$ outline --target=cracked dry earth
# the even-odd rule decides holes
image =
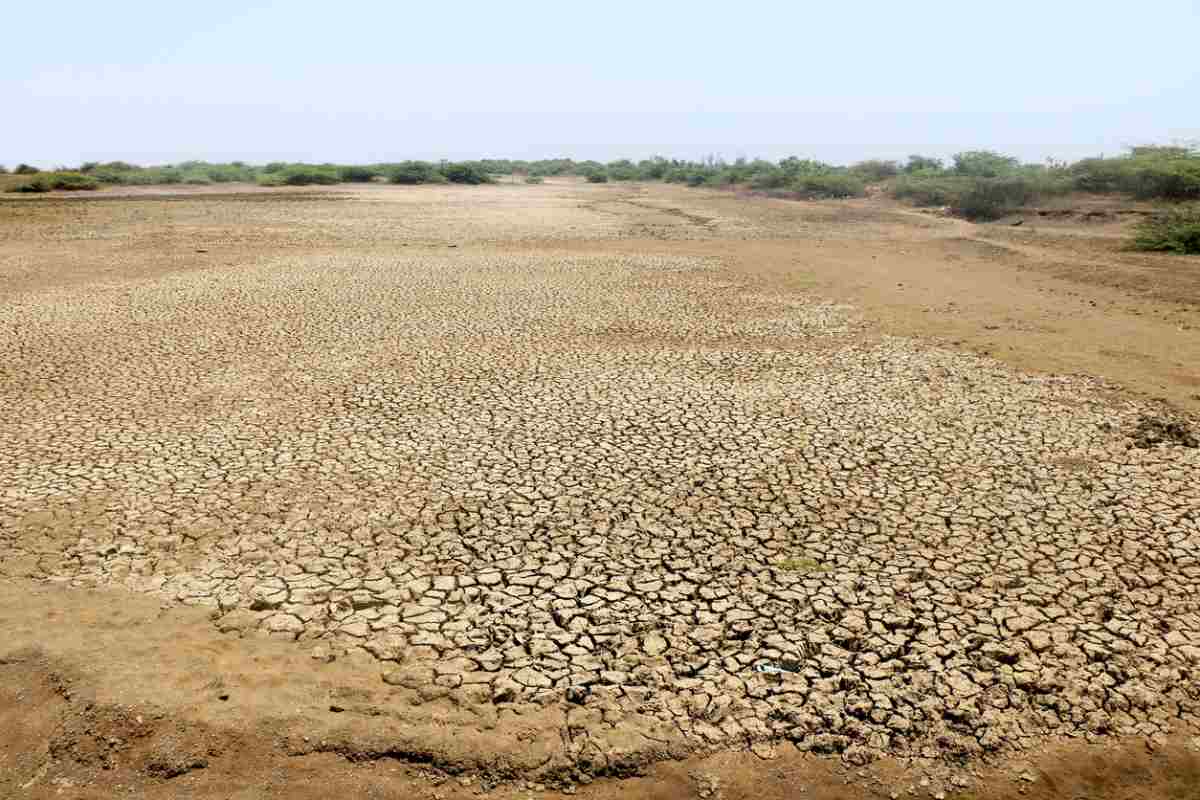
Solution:
[[[456,250],[428,242],[410,247],[273,245],[220,266],[24,290],[0,303],[0,573],[83,587],[114,587],[210,608],[221,632],[292,639],[319,662],[369,652],[386,683],[496,714],[562,704],[570,748],[628,726],[650,752],[670,742],[692,749],[765,748],[780,740],[863,764],[883,754],[954,758],[1033,745],[1049,737],[1108,734],[1156,735],[1200,720],[1200,450],[1179,446],[1130,447],[1130,432],[1153,407],[1086,378],[1022,374],[988,359],[871,332],[853,310],[729,271],[718,257],[579,249],[487,247],[482,238],[520,240],[525,229],[476,217]],[[395,213],[386,203],[359,198],[304,206],[345,237],[337,221]],[[551,186],[538,197],[569,198],[591,188]],[[709,219],[703,235],[720,236],[722,221]],[[256,205],[240,224],[252,235]]]

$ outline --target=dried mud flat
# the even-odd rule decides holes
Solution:
[[[914,792],[988,791],[984,770],[1073,739],[1183,748],[1200,723],[1200,455],[1187,402],[1164,406],[1144,378],[1155,347],[1194,354],[1190,283],[1168,300],[1112,278],[1172,266],[1104,251],[1104,281],[1082,268],[1078,243],[1016,241],[1003,229],[966,240],[960,225],[877,204],[794,204],[674,189],[555,184],[471,189],[370,187],[334,192],[12,201],[0,205],[0,406],[0,566],[10,653],[0,663],[14,696],[58,698],[44,754],[0,759],[0,780],[34,793],[102,786],[110,773],[151,794],[218,771],[232,749],[286,757],[393,764],[459,778],[406,791],[526,793],[587,783],[593,793],[679,789],[593,780],[662,773],[656,762],[718,754],[685,785],[700,797],[721,794],[722,757],[804,764],[847,792],[837,770],[873,769],[854,791],[905,791],[896,765],[924,770]],[[902,306],[839,279],[892,254],[901,281],[929,281],[908,260],[1028,273],[1090,303],[1107,291],[1159,310],[1134,323],[1160,335],[1117,381],[1032,371],[1028,355],[999,361],[929,337],[871,309]],[[298,789],[245,775],[247,797]],[[1181,393],[1196,375],[1185,367],[1172,380]]]

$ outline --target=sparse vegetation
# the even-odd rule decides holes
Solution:
[[[855,197],[862,197],[865,193],[865,182],[854,174],[829,174],[808,176],[799,178],[794,182],[795,190],[799,195],[808,199],[835,199]]]
[[[36,178],[22,183],[13,185],[6,189],[7,192],[16,193],[43,193],[51,191],[51,187],[48,181],[40,178]]]
[[[1010,176],[1016,174],[1020,167],[1020,162],[1015,158],[987,150],[963,151],[953,156],[953,166],[951,170],[956,175],[978,178],[996,178]]]
[[[891,185],[891,195],[920,207],[948,207],[952,213],[970,220],[984,221],[997,219],[1039,199],[1064,194],[1072,190],[1071,180],[1039,167],[1025,169],[1024,173],[993,177],[974,177],[955,174],[931,175],[902,175]]]
[[[1161,251],[1179,254],[1200,255],[1200,204],[1169,209],[1161,214],[1146,219],[1137,226],[1132,244],[1135,249],[1149,251]]]
[[[977,179],[957,197],[951,207],[955,214],[970,220],[984,221],[998,219],[1040,198],[1070,191],[1070,182],[1047,179],[1041,180],[1029,177],[1016,176],[990,179]]]
[[[42,193],[57,190],[70,191],[93,190],[98,189],[100,185],[96,179],[78,172],[64,172],[38,173],[30,180],[10,187],[7,191],[22,193]]]
[[[386,173],[389,181],[394,184],[409,185],[416,185],[428,183],[445,182],[445,177],[438,172],[434,166],[426,162],[408,161],[390,167]]]
[[[888,160],[868,160],[853,164],[848,171],[862,180],[870,182],[879,182],[896,176],[900,173],[900,168],[897,162]]]
[[[343,166],[338,169],[339,178],[342,182],[365,183],[373,181],[380,173],[376,168],[361,166]]]
[[[1083,191],[1124,193],[1138,199],[1177,201],[1189,201],[1200,200],[1200,151],[1190,147],[1168,146],[1133,147],[1128,154],[1120,157],[1086,159],[1071,166],[1068,171],[1073,176],[1075,187]]]
[[[274,172],[257,175],[257,180],[261,185],[273,186],[333,185],[342,181],[337,167],[330,165],[317,165],[292,164],[283,167]]]
[[[944,163],[941,159],[923,156],[918,154],[914,154],[909,156],[908,160],[901,170],[904,175],[937,175],[942,173],[944,169]]]
[[[443,165],[440,171],[447,181],[459,184],[476,185],[494,182],[489,174],[478,165],[466,162],[460,163],[450,163]]]
[[[1175,202],[1200,200],[1200,150],[1185,146],[1141,146],[1117,157],[1085,159],[1076,163],[1023,164],[1014,157],[989,150],[968,150],[953,155],[948,164],[938,157],[913,154],[904,162],[871,158],[846,167],[794,156],[775,161],[741,158],[729,163],[713,155],[700,160],[678,160],[657,156],[637,162],[625,158],[606,163],[557,158],[538,161],[501,159],[455,162],[408,161],[390,164],[348,165],[272,162],[258,167],[239,162],[220,164],[197,161],[144,168],[122,161],[84,163],[77,169],[44,173],[23,162],[13,173],[39,179],[8,186],[12,192],[95,189],[106,185],[211,184],[252,181],[264,186],[295,186],[369,182],[378,179],[409,185],[450,183],[477,185],[493,182],[493,175],[521,175],[533,186],[548,176],[575,175],[597,185],[611,181],[662,181],[696,187],[748,188],[778,197],[802,200],[842,199],[865,196],[868,185],[882,185],[890,195],[918,206],[946,208],[952,214],[975,221],[995,220],[1050,197],[1076,191],[1125,194],[1135,199]],[[1180,253],[1194,253],[1195,210],[1187,209],[1154,218],[1140,227],[1134,244],[1135,248]]]

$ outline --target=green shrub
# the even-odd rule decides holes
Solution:
[[[1102,193],[1117,192],[1131,195],[1139,199],[1159,199],[1175,201],[1200,200],[1200,152],[1182,147],[1135,147],[1125,156],[1085,159],[1071,166],[1068,171],[1079,190]]]
[[[606,171],[612,181],[631,181],[638,180],[641,176],[637,166],[627,159],[624,159],[611,162],[606,166]]]
[[[1024,205],[1029,199],[1024,182],[1019,179],[1008,181],[976,181],[953,202],[952,213],[970,220],[986,221],[999,218],[1011,212],[1014,208]]]
[[[827,175],[811,175],[799,178],[793,184],[794,190],[803,197],[811,199],[840,199],[865,196],[866,186],[863,180],[853,175],[847,174],[829,174]]]
[[[170,185],[182,183],[184,178],[184,172],[174,166],[149,168],[125,174],[122,182],[128,185],[157,185],[161,184]]]
[[[1019,161],[1015,158],[1007,156],[988,150],[976,150],[957,153],[953,157],[954,164],[953,169],[955,174],[972,177],[985,178],[994,178],[1010,175],[1016,172],[1020,166]]]
[[[779,169],[789,176],[794,177],[827,175],[837,172],[838,168],[826,163],[811,159],[800,159],[793,156],[780,160],[778,165]]]
[[[100,182],[93,177],[77,172],[53,172],[51,173],[38,173],[34,178],[10,188],[8,191],[26,193],[42,193],[56,190],[69,191],[78,191],[95,190],[100,187]]]
[[[771,169],[758,172],[750,179],[749,183],[752,188],[758,190],[769,190],[782,189],[788,186],[795,178],[789,175],[779,168],[774,167]]]
[[[478,166],[463,162],[465,163],[450,163],[442,167],[440,171],[447,181],[460,184],[477,185],[493,182],[491,177]]]
[[[1069,192],[1073,188],[1072,180],[1043,171],[1039,174],[998,178],[976,178],[948,175],[941,177],[902,176],[892,185],[891,194],[898,199],[902,199],[920,207],[950,207],[954,214],[973,220],[987,220],[996,219],[1040,198]]]
[[[200,171],[214,183],[247,182],[252,182],[257,178],[254,170],[243,165],[235,164],[208,164]]]
[[[906,200],[919,207],[937,207],[953,205],[964,190],[972,183],[972,179],[951,176],[941,177],[927,177],[905,176],[898,179],[891,188],[891,195],[898,199]]]
[[[850,172],[869,182],[879,182],[897,176],[900,171],[899,165],[895,161],[885,160],[866,160],[855,164],[848,168]]]
[[[952,204],[952,212],[967,219],[984,221],[997,219],[1037,199],[1043,195],[1057,190],[1052,184],[1039,182],[1025,177],[1004,178],[975,180]]]
[[[99,188],[100,184],[98,180],[78,172],[58,172],[47,175],[52,189],[68,191],[95,190]]]
[[[13,174],[20,175],[30,175],[37,174],[41,171],[32,165],[21,163],[14,169]]]
[[[25,182],[10,187],[5,191],[17,193],[42,193],[51,191],[51,186],[49,181],[42,177],[37,177]]]
[[[533,185],[544,184],[544,177],[537,175],[529,175],[524,178],[524,182],[527,184]]]
[[[1200,255],[1200,204],[1175,208],[1145,219],[1137,225],[1132,245],[1135,249],[1149,251],[1162,251],[1180,254]]]
[[[370,182],[379,174],[377,170],[371,167],[359,166],[343,166],[338,169],[339,176],[341,181],[346,182],[363,183]]]
[[[903,173],[907,175],[924,175],[929,176],[939,174],[944,171],[944,163],[941,159],[914,154],[908,157],[908,160],[902,169]]]
[[[639,172],[642,178],[648,180],[663,180],[670,167],[669,162],[664,158],[660,156],[656,156],[639,162],[637,166]]]
[[[211,185],[214,181],[207,175],[201,172],[191,172],[184,174],[182,183],[190,185]]]
[[[279,170],[269,173],[260,174],[257,179],[261,185],[272,186],[332,185],[341,182],[336,167],[325,165],[290,164]]]
[[[118,171],[111,170],[103,166],[94,169],[88,173],[89,176],[104,184],[108,184],[117,185],[125,183],[125,175]]]
[[[1146,165],[1137,170],[1129,177],[1128,188],[1131,194],[1138,199],[1162,199],[1174,201],[1200,200],[1200,158],[1187,160],[1178,159],[1166,162]]]
[[[606,183],[610,180],[607,172],[597,170],[587,173],[586,178],[587,182],[592,183]]]
[[[433,166],[424,162],[411,161],[393,166],[387,170],[388,181],[395,184],[413,185],[431,182],[435,171]]]

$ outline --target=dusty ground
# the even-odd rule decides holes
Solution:
[[[954,796],[1193,796],[1197,763],[1190,746],[1200,718],[1200,487],[1194,413],[1200,406],[1200,270],[1192,259],[1124,253],[1119,234],[1128,217],[1089,205],[1088,214],[1030,214],[1023,225],[976,226],[874,201],[812,205],[669,187],[561,184],[470,188],[366,186],[336,190],[5,199],[0,214],[0,593],[0,698],[0,793],[177,796],[305,796],[339,785],[366,795],[544,794],[547,787],[654,796],[889,796],[892,792]]]

